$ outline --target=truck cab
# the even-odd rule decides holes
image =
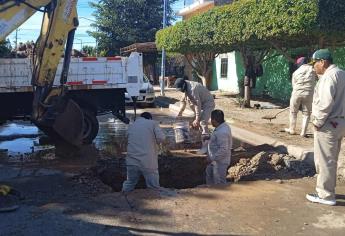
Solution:
[[[155,93],[154,88],[147,76],[144,74],[143,76],[142,83],[141,87],[139,91],[139,96],[138,96],[136,101],[138,104],[142,104],[146,106],[152,107],[154,106],[155,98]],[[134,103],[132,97],[127,91],[125,94],[125,98],[126,104]]]

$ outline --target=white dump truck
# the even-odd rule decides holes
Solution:
[[[53,87],[64,86],[63,92],[66,93],[67,99],[71,99],[78,104],[84,114],[83,135],[82,139],[83,143],[90,143],[96,136],[98,132],[98,122],[96,116],[111,112],[117,117],[122,120],[126,120],[125,111],[125,93],[132,97],[137,97],[142,86],[144,76],[143,71],[142,53],[133,52],[129,57],[91,57],[71,58],[68,74],[67,82],[61,85],[60,81],[63,62],[62,58],[58,66],[53,85]],[[33,103],[32,68],[32,61],[28,58],[0,58],[0,120],[3,121],[14,119],[22,119],[29,118],[32,112]]]

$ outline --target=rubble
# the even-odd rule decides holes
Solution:
[[[303,161],[294,159],[288,156],[285,158],[284,159],[284,163],[287,168],[292,171],[294,171],[300,175],[305,176],[313,176],[315,173],[315,168],[307,163],[306,163]]]
[[[98,176],[97,176],[93,170],[89,169],[87,169],[79,174],[72,177],[71,176],[71,181],[79,185],[83,185],[86,191],[87,192],[91,195],[96,195],[104,193],[108,193],[112,191],[111,187],[102,182]]]
[[[291,178],[305,176],[310,176],[314,175],[315,171],[312,167],[300,160],[297,160],[290,156],[283,154],[279,154],[275,152],[263,151],[250,158],[240,158],[238,162],[228,170],[228,178],[236,182],[240,180],[246,180],[269,179],[276,178],[280,179],[285,178]]]

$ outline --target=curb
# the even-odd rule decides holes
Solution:
[[[256,145],[254,146],[265,144],[271,145],[271,146],[275,147],[281,151],[296,158],[297,160],[301,160],[304,161],[309,164],[314,165],[314,157],[313,148],[311,147],[303,147],[295,145],[290,145],[276,139],[249,131],[235,126],[227,121],[231,126],[231,128],[233,137],[243,142],[245,142],[251,145]]]
[[[255,133],[242,128],[237,127],[230,122],[228,120],[227,123],[231,125],[232,134],[233,138],[237,139],[248,144],[256,146],[264,144],[267,144],[277,148],[282,152],[286,153],[294,157],[298,160],[302,160],[311,165],[314,165],[314,155],[312,147],[303,147],[296,145],[290,145],[276,139],[266,136]],[[179,107],[178,103],[168,105],[170,110],[177,113],[179,111]],[[185,116],[191,117],[194,116],[194,112],[190,109],[186,108],[183,114]]]

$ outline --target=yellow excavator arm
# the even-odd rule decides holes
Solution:
[[[78,0],[0,0],[0,40],[4,40],[8,35],[22,24],[36,12],[41,10],[44,13],[40,35],[36,43],[33,60],[33,70],[32,83],[34,90],[32,117],[33,122],[40,128],[48,133],[53,131],[68,142],[77,145],[81,144],[81,137],[83,121],[83,115],[80,108],[73,100],[69,100],[64,97],[65,84],[67,80],[67,76],[74,36],[75,31],[78,25],[78,21],[76,8]],[[58,88],[53,88],[53,84],[58,65],[60,60],[64,54],[64,62],[60,81],[62,85]]]
[[[9,34],[21,25],[36,12],[39,11],[41,7],[48,5],[52,1],[46,0],[37,0],[19,1],[15,1],[9,0],[11,1],[0,0],[0,41],[4,40]]]

